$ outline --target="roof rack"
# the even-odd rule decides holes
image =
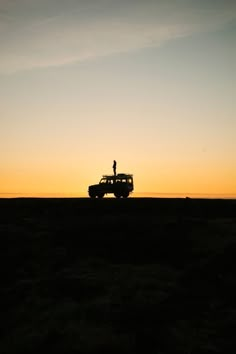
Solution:
[[[120,174],[112,175],[104,175],[101,177],[108,178],[116,178],[129,177],[133,177],[133,174],[127,173],[118,173]]]
[[[133,176],[133,174],[127,173],[120,173],[115,176],[117,177],[129,177]]]

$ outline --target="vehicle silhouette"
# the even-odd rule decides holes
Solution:
[[[103,175],[99,183],[100,184],[90,185],[88,189],[88,193],[91,198],[103,198],[105,194],[113,193],[116,198],[124,197],[122,198],[127,198],[134,188],[133,179],[133,175],[131,174],[120,173],[116,175]]]

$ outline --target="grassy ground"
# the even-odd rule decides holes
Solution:
[[[0,309],[2,333],[0,340],[0,353],[42,353],[46,351],[53,353],[145,353],[197,353],[236,353],[233,347],[236,324],[236,261],[236,201],[228,200],[157,199],[135,198],[120,200],[106,198],[102,200],[78,199],[0,199],[0,224],[1,244],[0,253],[2,276]]]

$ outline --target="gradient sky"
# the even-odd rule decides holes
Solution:
[[[88,185],[98,182],[102,174],[112,174],[112,163],[116,158],[118,172],[134,173],[135,194],[154,195],[164,193],[196,194],[236,196],[236,1],[227,0],[48,0],[0,0],[0,194],[19,193],[25,195],[86,195]]]

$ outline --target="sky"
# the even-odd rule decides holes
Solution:
[[[0,0],[0,196],[87,196],[88,185],[98,183],[103,174],[112,174],[113,159],[117,160],[117,172],[134,174],[134,196],[180,195],[236,197],[236,2],[232,0],[42,0]]]

